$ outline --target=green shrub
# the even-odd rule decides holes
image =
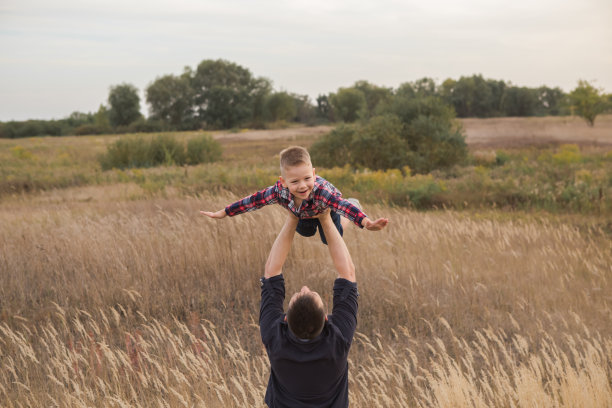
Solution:
[[[171,135],[159,135],[150,139],[143,137],[122,137],[107,148],[107,153],[99,157],[99,161],[103,170],[115,168],[120,169],[157,166],[164,165],[173,165],[196,164],[215,161],[220,159],[222,152],[220,144],[207,135],[197,136],[189,141],[186,146]]]
[[[108,170],[114,168],[123,169],[137,167],[150,167],[154,165],[153,161],[150,158],[150,142],[142,137],[134,138],[126,137],[122,137],[108,147],[106,153],[99,158],[100,163],[103,170]]]
[[[582,161],[582,157],[578,146],[574,144],[565,144],[567,145],[562,145],[558,153],[552,155],[553,162],[557,164],[565,164],[578,163]]]
[[[399,168],[406,164],[406,158],[407,146],[405,140],[401,139],[402,124],[397,116],[390,114],[374,117],[355,134],[349,146],[351,151],[353,165],[360,166],[375,170],[386,169]]]
[[[352,155],[350,146],[357,131],[357,127],[353,125],[349,125],[341,124],[328,133],[319,138],[311,147],[309,150],[313,162],[313,166],[318,166],[330,168],[338,166],[341,167],[348,164],[353,164]]]
[[[197,136],[188,141],[186,155],[188,164],[193,164],[214,162],[220,159],[222,154],[222,149],[220,144],[207,134],[202,134],[204,135]]]
[[[496,165],[501,166],[502,166],[510,160],[510,155],[507,153],[503,151],[497,151],[495,161]]]
[[[149,158],[152,166],[163,165],[183,165],[186,161],[184,145],[178,142],[173,136],[167,135],[159,135],[151,140],[149,151]]]
[[[349,126],[341,125],[315,142],[311,148],[311,152],[314,162],[319,165],[328,167],[350,165],[354,167],[370,168],[375,170],[397,168],[408,166],[416,173],[428,173],[435,169],[448,168],[466,162],[468,151],[461,127],[455,123],[453,110],[440,99],[433,97],[409,97],[405,95],[396,95],[393,100],[382,105],[377,110],[380,114],[358,125]]]

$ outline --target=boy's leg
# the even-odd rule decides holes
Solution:
[[[318,226],[320,225],[318,219],[300,219],[296,228],[296,232],[301,235],[305,237],[309,237],[315,235]]]
[[[331,211],[330,214],[333,221],[338,231],[341,236],[343,235],[343,229],[342,220],[345,218],[340,216],[340,215],[333,211]],[[327,243],[323,229],[318,219],[316,219],[316,223],[317,222],[321,240],[326,246],[328,244]]]

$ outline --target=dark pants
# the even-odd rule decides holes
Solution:
[[[296,231],[301,235],[307,237],[314,236],[318,228],[322,242],[327,245],[327,242],[324,234],[323,229],[318,219],[313,218],[311,219],[300,219],[296,228]],[[343,228],[341,224],[341,217],[335,211],[331,211],[330,215],[337,229],[341,236],[343,235]]]

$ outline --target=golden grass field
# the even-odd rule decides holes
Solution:
[[[286,214],[276,206],[216,222],[199,216],[199,209],[219,209],[239,196],[219,190],[189,197],[169,187],[162,194],[152,195],[135,183],[114,183],[4,196],[0,199],[0,407],[261,407],[270,368],[257,329],[260,276],[269,250]],[[585,222],[578,213],[570,217],[540,213],[511,213],[493,210],[420,212],[369,203],[365,209],[372,217],[388,216],[390,226],[380,233],[349,228],[344,235],[357,269],[360,299],[357,333],[349,357],[351,407],[612,407],[612,241],[600,222]],[[284,272],[288,294],[306,284],[318,291],[329,306],[335,271],[324,246],[317,240],[297,236]],[[309,144],[308,135],[291,135],[243,139],[227,135],[224,160],[257,163],[289,143]],[[74,153],[74,161],[82,160],[107,142],[101,136],[68,141],[63,138],[21,141],[43,160],[60,145]]]

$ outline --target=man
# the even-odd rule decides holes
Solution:
[[[334,407],[348,407],[348,355],[357,323],[358,293],[353,262],[346,246],[328,211],[318,217],[327,240],[329,251],[338,275],[333,287],[333,313],[327,316],[320,295],[305,286],[290,299],[286,316],[283,309],[285,290],[282,268],[290,249],[298,221],[294,215],[289,215],[272,248],[266,263],[264,276],[261,280],[260,331],[272,368],[264,401],[270,407]]]

